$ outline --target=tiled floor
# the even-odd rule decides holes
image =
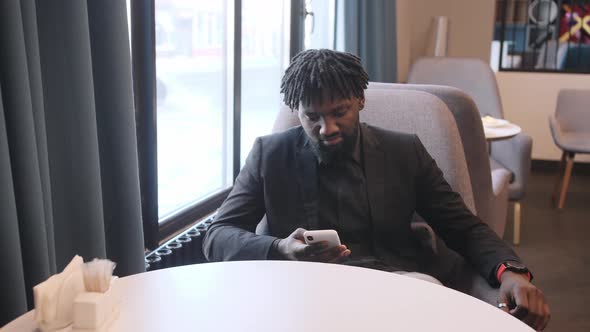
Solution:
[[[522,203],[522,217],[521,244],[515,248],[536,276],[534,283],[546,294],[552,311],[552,318],[547,331],[590,331],[590,175],[573,174],[564,209],[560,211],[553,207],[551,197],[555,178],[553,173],[545,172],[533,172],[527,196]],[[509,218],[505,239],[512,242],[512,218]]]

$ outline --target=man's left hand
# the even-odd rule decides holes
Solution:
[[[542,292],[529,281],[526,275],[521,274],[510,271],[507,271],[502,274],[498,303],[505,303],[510,307],[503,307],[502,309],[519,319],[538,331],[545,329],[550,318],[550,310],[548,305]]]

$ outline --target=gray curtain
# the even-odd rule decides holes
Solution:
[[[32,287],[65,267],[76,253],[88,260],[97,257],[111,259],[117,263],[116,275],[123,276],[144,271],[144,251],[140,201],[137,149],[131,75],[131,66],[125,0],[55,0],[49,1],[19,0],[1,0],[0,5],[0,152],[0,292],[2,299],[0,310],[0,327],[32,307]]]
[[[337,6],[342,8],[343,16],[342,26],[344,30],[344,50],[357,55],[361,58],[371,81],[393,83],[397,81],[396,44],[396,30],[395,26],[396,8],[396,1],[392,0],[337,0]]]

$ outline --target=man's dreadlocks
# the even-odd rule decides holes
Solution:
[[[332,101],[339,97],[347,99],[352,97],[363,98],[368,84],[368,75],[362,66],[360,58],[350,53],[341,52],[325,49],[310,49],[296,55],[287,69],[282,79],[280,92],[284,94],[283,99],[284,103],[292,109],[297,110],[300,102],[307,106],[313,103],[321,103],[325,97],[329,97]]]

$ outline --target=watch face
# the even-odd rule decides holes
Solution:
[[[510,270],[518,272],[527,272],[529,271],[527,267],[523,264],[518,262],[505,262],[506,268],[508,270]]]

